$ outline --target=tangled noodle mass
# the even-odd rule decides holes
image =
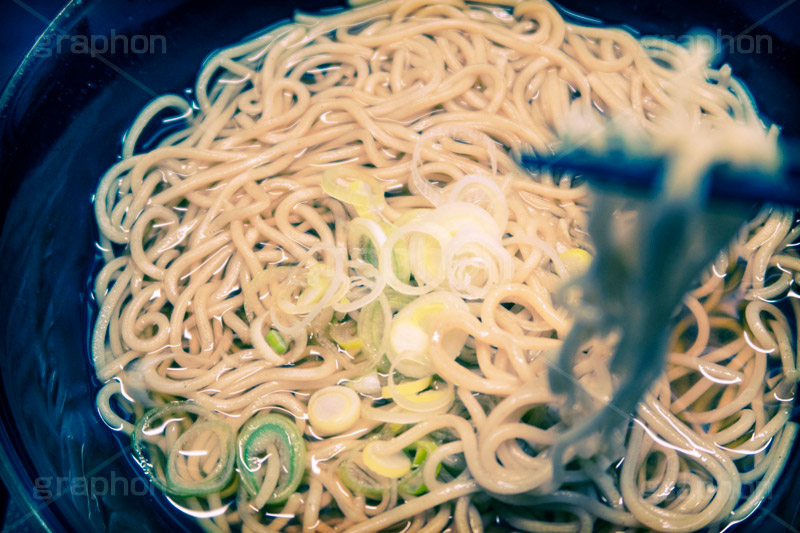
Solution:
[[[570,440],[564,436],[609,403],[628,377],[612,367],[619,331],[588,334],[564,370],[583,395],[576,399],[552,390],[552,368],[575,321],[585,321],[595,246],[590,236],[590,191],[571,177],[530,176],[515,163],[522,152],[549,153],[575,132],[575,125],[621,123],[656,143],[675,143],[675,120],[687,125],[681,136],[744,130],[762,146],[774,145],[774,131],[765,132],[747,90],[724,67],[709,69],[692,49],[658,38],[636,38],[621,29],[575,25],[546,2],[389,1],[322,16],[304,15],[212,55],[198,75],[193,104],[176,95],[161,96],[145,107],[124,139],[122,157],[101,179],[94,201],[104,262],[93,291],[99,308],[92,341],[92,358],[99,381],[98,411],[109,426],[130,436],[135,457],[151,481],[208,531],[534,531],[653,530],[681,532],[743,520],[765,499],[783,468],[798,427],[789,421],[798,374],[796,360],[797,298],[790,298],[800,265],[794,243],[800,233],[792,210],[766,208],[744,225],[688,292],[672,322],[665,367],[630,418]],[[147,130],[169,113],[172,127],[149,152],[137,150]],[[618,208],[607,219],[618,225],[635,224],[636,212]]]

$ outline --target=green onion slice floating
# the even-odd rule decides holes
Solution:
[[[415,442],[403,451],[415,453],[412,462],[411,471],[398,481],[398,489],[401,494],[407,496],[417,496],[424,493],[428,490],[423,481],[423,467],[428,455],[438,447],[433,441],[426,439],[422,439]],[[441,462],[436,469],[437,475],[441,468]]]
[[[348,455],[341,463],[339,467],[339,477],[347,488],[355,494],[363,494],[367,499],[380,500],[385,492],[390,489],[391,481],[387,478],[379,475],[370,470],[363,462],[361,450],[353,450]]]
[[[392,318],[391,308],[385,295],[381,294],[378,298],[365,306],[360,312],[356,329],[356,334],[363,344],[363,350],[366,355],[377,364],[381,357],[386,351],[388,343],[388,334]]]
[[[221,491],[228,483],[232,476],[234,463],[234,434],[232,428],[207,409],[188,401],[175,401],[148,411],[136,422],[131,437],[134,456],[148,477],[159,489],[172,495],[186,497],[201,496]],[[167,445],[173,438],[174,442],[168,450]],[[172,433],[177,431],[177,439]]]
[[[282,354],[286,353],[288,349],[288,345],[286,341],[279,331],[274,329],[270,329],[266,336],[266,340],[270,347],[278,354]]]
[[[362,167],[353,165],[340,165],[326,168],[321,179],[321,187],[324,192],[336,199],[354,206],[360,217],[374,216],[385,207],[385,201],[383,185]]]
[[[270,413],[257,416],[248,421],[239,432],[236,460],[242,485],[251,496],[257,496],[266,468],[266,461],[279,459],[281,466],[280,475],[276,487],[265,503],[272,504],[285,502],[291,494],[295,492],[301,481],[305,467],[306,447],[302,435],[293,421],[284,416]],[[270,448],[277,450],[278,457],[268,457]]]

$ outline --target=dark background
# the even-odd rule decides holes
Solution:
[[[47,21],[52,19],[66,3],[66,0],[27,0],[16,2],[12,0],[0,0],[0,88],[4,87],[24,56],[47,26]],[[20,520],[23,516],[23,511],[8,498],[8,492],[0,481],[0,524],[3,533],[23,533],[35,530],[28,524],[20,524]],[[6,524],[14,524],[14,528],[8,528]]]
[[[0,88],[5,86],[9,78],[19,65],[24,55],[33,45],[36,39],[47,26],[46,21],[52,19],[60,10],[67,0],[27,0],[18,3],[13,0],[0,0]],[[33,530],[28,525],[18,525],[12,529],[7,528],[5,524],[19,524],[19,519],[22,515],[21,509],[8,499],[8,493],[2,483],[0,483],[0,522],[3,526],[2,533],[20,533]]]
[[[4,86],[11,74],[16,68],[24,55],[32,46],[38,36],[46,27],[45,21],[30,11],[34,11],[48,20],[52,19],[59,11],[66,0],[26,0],[17,3],[13,0],[0,0],[0,86]]]
[[[747,34],[755,38],[767,31],[774,37],[770,53],[756,54],[728,53],[725,60],[732,62],[734,73],[743,78],[754,92],[766,116],[784,127],[786,132],[800,135],[800,110],[796,102],[800,61],[798,50],[800,18],[800,0],[739,0],[719,1],[697,0],[695,9],[667,9],[667,16],[650,24],[634,23],[645,34],[662,33],[678,36],[694,27],[704,25],[714,33],[720,28],[727,35]],[[4,85],[47,24],[59,11],[66,0],[0,0],[0,85]],[[669,5],[673,2],[657,0],[632,0],[622,3],[561,0],[566,6],[580,6],[579,11],[614,22],[639,19],[649,5]],[[18,508],[8,502],[5,490],[0,484],[0,522],[5,513],[19,513]],[[119,0],[120,9],[141,9],[157,3],[144,0]],[[758,529],[763,533],[777,530],[778,524],[768,521]],[[4,528],[3,531],[23,531],[30,530],[17,525],[13,530]],[[768,68],[756,70],[755,66],[767,63]],[[793,516],[792,523],[798,525],[800,518]],[[19,523],[15,517],[4,523]],[[0,198],[0,204],[4,205],[8,198]],[[791,488],[798,492],[799,484]],[[172,87],[177,91],[184,87]],[[263,0],[266,5],[272,0]]]

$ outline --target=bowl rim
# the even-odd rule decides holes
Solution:
[[[6,82],[0,93],[0,120],[4,119],[9,106],[12,102],[16,94],[16,89],[22,79],[30,70],[34,68],[38,60],[42,60],[47,58],[37,56],[36,51],[46,38],[58,33],[62,30],[61,23],[76,14],[81,8],[86,9],[90,2],[86,0],[68,0],[42,31],[24,55],[16,68]]]
[[[8,491],[9,495],[25,512],[24,519],[35,524],[35,529],[49,533],[59,530],[52,512],[48,509],[50,505],[34,499],[33,493],[28,486],[31,479],[22,462],[18,447],[14,445],[14,440],[5,420],[0,417],[0,478]],[[79,19],[79,14],[87,9],[91,3],[89,0],[68,0],[42,31],[24,55],[0,92],[0,123],[8,119],[12,107],[19,95],[18,89],[26,77],[47,58],[38,56],[36,52],[44,40],[64,31],[64,22],[70,19]],[[0,229],[5,221],[5,213],[1,213]],[[0,131],[0,139],[5,137],[5,133]]]

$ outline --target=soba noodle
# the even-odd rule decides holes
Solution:
[[[615,327],[569,336],[574,324],[595,324],[597,305],[621,303],[591,296],[602,252],[587,232],[601,224],[622,232],[636,224],[636,212],[599,196],[590,221],[588,189],[569,177],[529,176],[514,163],[522,151],[554,151],[582,125],[619,123],[663,148],[684,139],[723,138],[726,131],[747,131],[757,146],[773,146],[746,90],[725,66],[716,71],[699,62],[697,51],[663,39],[635,37],[619,29],[575,25],[546,3],[389,0],[325,16],[304,15],[210,56],[197,78],[193,104],[174,94],[157,98],[143,110],[124,139],[122,158],[102,177],[94,200],[105,265],[96,277],[94,293],[99,309],[92,342],[100,415],[111,428],[130,435],[135,457],[153,484],[208,531],[472,531],[509,529],[551,532],[649,529],[679,532],[735,522],[747,517],[768,494],[782,469],[798,429],[789,419],[798,375],[796,349],[798,301],[792,287],[800,272],[800,258],[792,246],[800,233],[792,210],[765,208],[742,228],[721,253],[706,245],[712,264],[689,293],[674,297],[683,304],[672,322],[664,372],[655,354],[631,350],[639,361],[652,357],[654,385],[626,396],[626,413],[639,402],[631,422],[596,417],[638,372],[613,363],[622,341]],[[150,151],[139,151],[140,139],[169,112],[178,125]],[[704,164],[674,167],[670,184],[699,179]],[[555,368],[574,380],[560,390]],[[559,350],[569,337],[574,350]]]

